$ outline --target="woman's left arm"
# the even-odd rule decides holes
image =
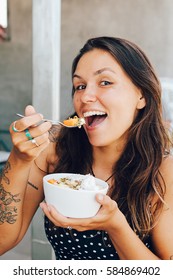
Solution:
[[[145,245],[136,235],[132,230],[125,220],[122,223],[122,225],[118,231],[118,229],[114,230],[110,228],[109,235],[121,259],[147,259],[149,260],[154,259],[158,259],[169,260],[173,259],[173,171],[173,157],[169,157],[164,159],[160,169],[161,174],[164,180],[166,188],[164,199],[165,204],[164,205],[158,221],[157,223],[151,232],[152,245],[154,252],[148,249]]]
[[[170,158],[165,159],[162,165],[161,169],[161,173],[164,179],[166,186],[166,191],[164,199],[165,202],[161,215],[157,224],[152,231],[152,240],[154,249],[156,254],[162,259],[173,260],[173,157],[168,157]]]

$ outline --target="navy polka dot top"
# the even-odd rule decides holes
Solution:
[[[69,230],[64,228],[53,226],[45,215],[45,229],[46,235],[54,250],[55,254],[57,260],[118,260],[119,257],[107,233],[108,232],[97,230],[79,232],[73,229]],[[149,239],[145,244],[149,248],[150,246]]]

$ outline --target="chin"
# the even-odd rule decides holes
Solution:
[[[105,140],[102,136],[101,139],[97,137],[88,137],[90,144],[93,146],[103,147],[109,145],[109,142]]]

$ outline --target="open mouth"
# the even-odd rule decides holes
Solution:
[[[107,116],[108,115],[104,112],[98,111],[88,111],[90,112],[85,112],[84,115],[85,121],[87,126],[92,127],[94,127],[103,122]]]

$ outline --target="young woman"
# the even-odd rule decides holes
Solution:
[[[22,239],[39,204],[45,215],[45,228],[47,236],[55,251],[56,259],[171,259],[173,255],[173,230],[171,226],[173,219],[173,159],[169,152],[170,146],[169,139],[165,131],[161,115],[161,89],[160,84],[151,64],[145,54],[134,44],[124,39],[108,37],[101,37],[88,40],[75,59],[72,66],[73,100],[75,114],[85,118],[86,124],[80,129],[74,129],[62,128],[57,132],[56,141],[50,143],[49,136],[51,125],[48,121],[37,125],[44,117],[36,112],[32,106],[27,106],[25,110],[25,117],[11,124],[10,130],[14,146],[2,175],[1,186],[0,248],[1,254],[13,247]],[[54,207],[43,202],[44,196],[43,192],[42,179],[45,173],[63,172],[87,174],[89,173],[109,183],[109,190],[107,195],[97,195],[96,200],[102,205],[95,217],[83,219],[74,219],[65,217],[56,211]]]

